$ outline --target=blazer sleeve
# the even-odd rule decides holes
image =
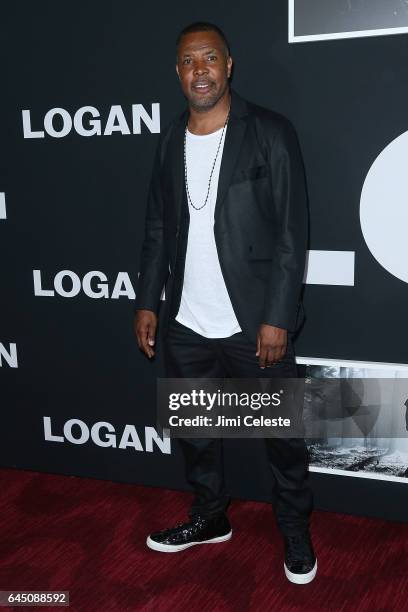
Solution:
[[[147,211],[146,209],[144,240],[142,244],[139,269],[140,271],[136,286],[136,299],[134,305],[134,310],[144,309],[151,310],[157,313],[161,294],[168,274],[168,264],[164,241],[163,196],[161,184],[162,147],[164,143],[160,137],[156,150],[148,194]]]
[[[292,332],[296,330],[297,313],[300,303],[300,293],[304,275],[308,236],[308,217],[306,183],[302,157],[296,133],[290,121],[283,116],[270,153],[270,177],[272,194],[273,242],[275,252],[271,264],[271,272],[265,293],[262,322],[286,329]]]

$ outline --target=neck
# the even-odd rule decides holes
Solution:
[[[189,113],[188,128],[191,133],[198,135],[202,135],[209,134],[216,131],[224,126],[230,108],[231,96],[228,88],[223,95],[212,108],[204,111],[200,111],[190,106],[189,109]]]

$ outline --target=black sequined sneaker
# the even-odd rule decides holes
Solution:
[[[172,528],[166,529],[162,531],[150,534],[147,539],[146,543],[148,547],[154,550],[164,552],[178,552],[199,544],[218,543],[226,541],[230,539],[232,535],[232,529],[226,514],[221,514],[214,517],[207,518],[197,515],[193,516],[189,522],[181,523]]]
[[[285,545],[285,559],[284,568],[286,576],[290,582],[297,584],[306,584],[310,582],[315,578],[317,571],[317,561],[311,540],[310,533],[308,532],[302,534],[287,536],[284,537]]]

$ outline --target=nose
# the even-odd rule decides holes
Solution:
[[[205,63],[201,60],[196,60],[194,64],[194,75],[200,76],[200,75],[208,73],[208,69]]]

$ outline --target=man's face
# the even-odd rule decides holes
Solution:
[[[225,93],[228,88],[228,80],[231,74],[232,60],[228,53],[222,38],[214,30],[185,34],[180,41],[178,50],[176,70],[179,77],[183,92],[191,106],[198,111],[211,110]]]

